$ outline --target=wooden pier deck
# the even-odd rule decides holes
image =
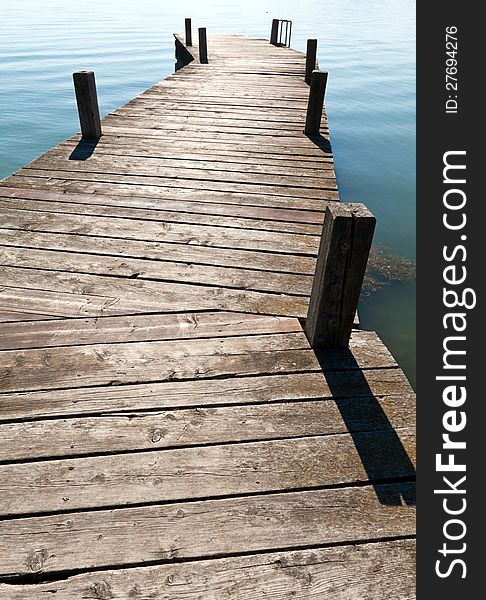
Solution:
[[[348,349],[313,351],[303,331],[326,205],[339,200],[326,121],[317,139],[302,134],[310,87],[304,82],[305,56],[297,51],[238,36],[208,36],[209,64],[195,60],[102,120],[103,136],[96,142],[70,138],[0,183],[1,226],[0,251],[0,596],[2,600],[40,599],[278,600],[414,598],[414,395],[402,371],[374,332],[355,329]]]

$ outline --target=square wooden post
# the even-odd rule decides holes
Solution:
[[[317,39],[307,39],[306,57],[305,78],[305,82],[310,85],[311,81],[312,73],[316,69],[317,53]]]
[[[81,131],[83,139],[98,139],[102,136],[100,117],[97,95],[94,72],[90,71],[73,72],[73,77]]]
[[[199,44],[199,57],[200,63],[204,64],[208,63],[207,44],[207,37],[206,28],[198,28]]]
[[[275,45],[277,45],[278,32],[279,26],[279,21],[278,19],[272,19],[272,24],[270,38],[270,44]]]
[[[324,104],[324,99],[328,76],[327,71],[314,70],[312,72],[306,120],[304,133],[308,135],[315,135],[319,134],[320,130],[322,115]]]
[[[192,46],[192,31],[191,18],[185,18],[185,38],[186,46]]]
[[[326,210],[322,234],[305,327],[305,332],[313,348],[344,348],[348,346],[365,272],[376,221],[371,212],[362,204],[347,204],[339,202],[330,202]]]

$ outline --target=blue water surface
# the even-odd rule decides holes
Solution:
[[[415,259],[415,3],[411,0],[249,0],[243,2],[217,0],[169,2],[165,0],[0,0],[0,178],[4,177],[78,130],[71,75],[73,71],[87,69],[96,71],[100,108],[104,115],[174,71],[174,45],[172,33],[183,31],[184,17],[193,17],[193,28],[206,25],[209,33],[238,33],[268,38],[272,17],[293,19],[292,47],[305,51],[306,38],[315,37],[319,40],[318,52],[320,67],[330,72],[326,102],[339,185],[343,201],[366,203],[379,220],[375,238],[399,255]],[[359,307],[363,326],[377,330],[413,382],[415,378],[415,285],[401,282],[389,285],[364,299]]]

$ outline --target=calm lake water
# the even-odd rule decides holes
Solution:
[[[88,69],[96,72],[101,112],[106,114],[174,71],[174,45],[172,33],[183,31],[184,16],[193,17],[193,28],[205,25],[210,33],[238,33],[268,38],[272,17],[293,19],[292,47],[304,51],[307,37],[319,38],[319,66],[329,71],[327,107],[339,186],[344,201],[365,203],[376,215],[378,224],[375,241],[385,245],[398,255],[415,260],[415,3],[410,0],[247,0],[240,2],[217,0],[174,2],[156,0],[0,0],[0,179],[79,130],[71,77],[73,71]],[[395,282],[366,297],[359,308],[363,325],[378,331],[411,380],[415,382],[415,286],[413,282]]]

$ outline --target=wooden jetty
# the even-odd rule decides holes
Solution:
[[[315,44],[310,40],[308,57],[284,45],[278,23],[272,29],[272,41],[235,36],[191,35],[192,46],[176,36],[178,71],[99,121],[94,78],[87,72],[75,76],[82,135],[73,136],[1,182],[0,295],[0,599],[98,599],[215,600],[410,599],[414,597],[414,395],[402,371],[374,332],[351,328],[375,220],[363,206],[340,204],[326,122],[320,115],[327,74],[315,72]]]

